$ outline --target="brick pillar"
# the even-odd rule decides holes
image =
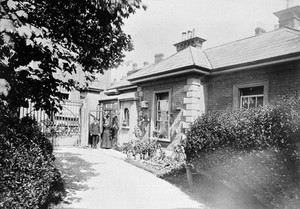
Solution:
[[[204,93],[204,87],[201,83],[200,78],[191,78],[187,79],[187,85],[184,86],[184,90],[186,93],[186,97],[182,100],[185,105],[185,109],[183,113],[183,115],[185,118],[185,123],[183,123],[183,127],[184,129],[188,129],[190,123],[194,122],[196,118],[205,112]]]

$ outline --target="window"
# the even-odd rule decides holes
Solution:
[[[69,94],[67,93],[59,93],[59,98],[62,100],[68,100],[69,98]]]
[[[259,86],[257,87],[243,88],[239,89],[240,93],[240,108],[246,109],[255,108],[263,106],[264,88],[263,86]]]
[[[155,96],[156,109],[155,114],[155,129],[153,133],[153,137],[156,137],[160,139],[169,139],[169,92],[166,92],[162,93],[156,93]]]
[[[123,124],[122,125],[127,127],[128,125],[129,127],[129,110],[130,109],[126,108],[124,110],[124,115]]]
[[[235,109],[240,108],[248,109],[253,108],[255,108],[266,105],[268,102],[268,96],[269,86],[268,81],[262,81],[258,82],[253,82],[244,84],[234,85],[233,88],[233,106]]]

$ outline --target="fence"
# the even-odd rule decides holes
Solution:
[[[62,105],[62,109],[54,115],[52,117],[48,115],[42,110],[35,110],[32,103],[30,103],[28,108],[20,107],[20,117],[29,116],[35,118],[44,134],[51,139],[54,145],[58,145],[57,140],[60,139],[65,144],[73,144],[75,139],[79,139],[80,135],[80,119],[82,103],[78,102],[66,102]]]

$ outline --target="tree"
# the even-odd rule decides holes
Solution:
[[[34,103],[36,109],[44,109],[48,114],[59,106],[59,86],[68,90],[84,87],[76,81],[71,79],[63,79],[56,74],[74,74],[81,68],[85,73],[85,81],[92,81],[95,73],[102,73],[107,69],[118,66],[123,60],[125,51],[129,51],[133,49],[131,37],[123,32],[122,28],[124,24],[123,19],[128,17],[142,7],[147,9],[139,0],[20,0],[0,0],[0,78],[6,82],[6,86],[9,91],[7,95],[0,93],[0,102],[11,110],[15,110],[21,106],[27,107],[29,100]]]

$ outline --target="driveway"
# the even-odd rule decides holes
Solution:
[[[125,162],[124,161],[124,155],[114,150],[89,149],[70,147],[60,147],[55,150],[56,162],[57,166],[62,172],[66,183],[67,195],[64,202],[56,208],[89,209],[95,209],[99,208],[108,209],[183,209],[207,209],[206,206],[193,200],[179,189],[171,184],[157,177],[150,173]]]

